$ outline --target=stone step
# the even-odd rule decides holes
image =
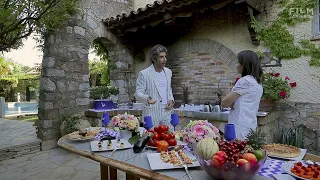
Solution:
[[[23,155],[32,154],[41,151],[41,140],[37,138],[33,138],[35,139],[30,139],[24,142],[19,143],[12,146],[2,147],[0,147],[0,161],[8,159],[12,159]]]

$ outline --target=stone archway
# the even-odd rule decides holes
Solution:
[[[95,39],[101,37],[105,37],[111,55],[110,59],[117,62],[122,60],[123,55],[131,56],[128,49],[124,46],[120,44],[116,37],[111,33],[107,31],[101,20],[108,17],[117,15],[125,11],[131,11],[133,7],[133,1],[123,1],[119,2],[115,1],[83,0],[80,2],[81,12],[68,20],[65,26],[57,31],[54,35],[51,35],[45,39],[40,85],[39,106],[39,113],[38,136],[42,141],[42,149],[48,149],[56,147],[56,143],[60,135],[60,126],[62,117],[75,113],[81,113],[88,108],[89,104],[90,89],[88,71],[88,55],[91,42]],[[128,58],[127,61],[133,60]]]
[[[189,103],[198,104],[203,104],[207,101],[214,103],[218,100],[216,94],[219,87],[223,92],[223,96],[227,94],[232,87],[234,81],[237,76],[236,70],[237,62],[236,54],[226,46],[210,39],[192,39],[190,40],[180,41],[171,46],[168,47],[168,65],[173,71],[172,83],[173,93],[177,104]],[[187,94],[188,94],[190,101],[186,102],[185,103]]]

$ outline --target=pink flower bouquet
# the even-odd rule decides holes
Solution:
[[[185,128],[183,135],[183,140],[190,145],[199,141],[205,138],[212,138],[218,141],[220,140],[220,137],[219,130],[214,126],[206,120],[199,120],[197,121],[191,121]]]
[[[139,122],[138,118],[133,115],[125,113],[126,114],[120,114],[116,116],[115,116],[111,119],[111,123],[110,124],[114,130],[118,131],[121,130],[137,131],[137,130],[139,127]]]

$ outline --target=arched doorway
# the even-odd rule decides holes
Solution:
[[[131,56],[128,49],[120,43],[114,35],[107,31],[101,20],[109,16],[115,15],[122,11],[128,11],[132,9],[129,3],[121,2],[105,2],[101,4],[100,1],[92,0],[87,1],[81,1],[82,14],[77,15],[69,19],[65,26],[57,31],[54,35],[49,36],[45,38],[43,57],[41,78],[40,83],[39,106],[39,113],[38,136],[42,141],[42,149],[48,149],[56,147],[56,143],[60,136],[60,125],[63,116],[68,116],[77,113],[83,113],[89,106],[90,87],[89,80],[88,56],[91,43],[95,38],[106,37],[111,60],[117,62],[123,61],[124,58],[131,60],[130,58],[125,58]]]

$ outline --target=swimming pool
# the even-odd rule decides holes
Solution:
[[[5,115],[14,115],[31,114],[37,114],[38,112],[38,103],[36,102],[7,102],[5,106]]]

